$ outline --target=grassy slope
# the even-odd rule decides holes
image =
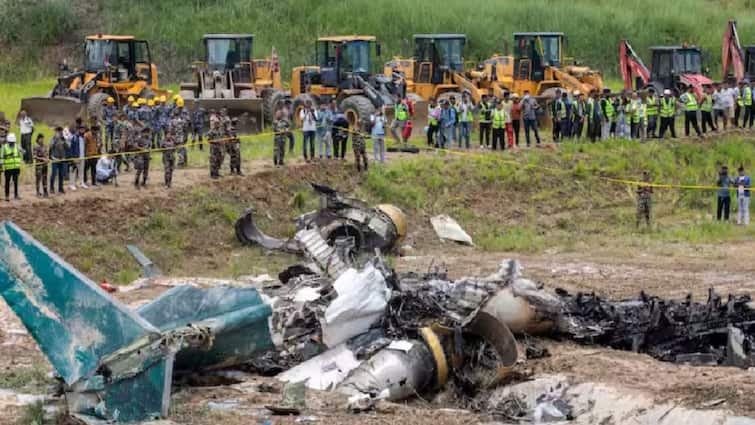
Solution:
[[[647,58],[647,47],[651,45],[687,42],[700,44],[711,53],[713,75],[718,74],[721,38],[727,18],[735,17],[738,21],[742,43],[755,42],[755,11],[753,0],[678,0],[663,2],[652,0],[629,0],[622,2],[607,0],[542,0],[535,2],[511,0],[446,0],[439,2],[428,0],[165,0],[158,1],[136,0],[131,1],[101,0],[86,2],[82,0],[45,0],[52,3],[64,3],[83,17],[75,21],[79,32],[106,31],[120,33],[133,33],[152,41],[153,52],[165,75],[173,76],[185,70],[197,47],[197,41],[204,32],[249,32],[257,35],[257,56],[265,56],[274,45],[281,54],[284,70],[307,61],[312,57],[314,37],[331,33],[365,33],[378,35],[385,45],[385,59],[396,53],[410,53],[410,41],[412,33],[455,32],[468,33],[470,40],[468,59],[475,60],[503,50],[504,39],[510,45],[514,31],[564,31],[569,37],[568,53],[612,76],[617,76],[617,43],[622,38],[628,38],[640,54]],[[42,56],[40,46],[49,44],[49,37],[71,38],[71,30],[62,35],[52,31],[26,31],[28,24],[14,21],[11,16],[3,21],[7,28],[0,35],[18,33],[25,37],[42,37],[42,42],[27,42],[21,52],[12,52],[21,61]],[[0,80],[7,79],[13,71],[9,65],[0,68]],[[45,7],[38,13],[59,14],[57,7]],[[30,74],[26,71],[13,76],[27,79]],[[70,17],[60,20],[69,23]]]

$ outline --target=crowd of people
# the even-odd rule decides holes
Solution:
[[[153,154],[162,154],[165,187],[171,188],[174,167],[185,167],[187,163],[187,146],[190,142],[202,150],[205,141],[210,145],[210,177],[219,178],[225,154],[229,155],[230,174],[241,175],[241,150],[235,120],[230,118],[226,109],[206,111],[200,108],[192,112],[185,108],[183,99],[176,95],[171,103],[163,96],[150,99],[128,97],[128,103],[118,108],[113,97],[106,98],[99,115],[86,122],[79,117],[71,125],[55,127],[51,141],[46,146],[43,133],[38,134],[33,147],[31,141],[35,122],[23,111],[19,111],[18,122],[22,146],[18,146],[16,135],[10,131],[10,124],[3,116],[0,122],[0,161],[5,177],[5,200],[9,201],[12,184],[14,199],[19,199],[18,180],[22,162],[34,167],[36,196],[46,197],[57,192],[63,195],[66,191],[66,180],[68,190],[86,189],[106,184],[118,185],[118,175],[134,168],[134,187],[139,188],[146,186]],[[211,126],[205,135],[206,115]]]

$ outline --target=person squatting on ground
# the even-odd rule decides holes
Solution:
[[[136,152],[134,156],[134,167],[136,171],[135,176],[134,185],[136,188],[145,187],[148,178],[149,172],[150,154],[149,150],[151,146],[151,139],[150,130],[148,127],[144,127],[141,132],[141,134],[138,138],[135,146],[136,148]]]
[[[286,147],[286,142],[290,128],[289,120],[284,119],[284,114],[282,110],[278,110],[275,114],[275,118],[273,122],[274,139],[273,152],[274,166],[284,166]]]
[[[116,168],[116,161],[110,155],[106,154],[101,156],[97,162],[96,169],[96,176],[98,184],[108,184],[111,180],[116,188],[118,184],[117,178],[118,172]]]
[[[33,158],[35,166],[35,179],[36,195],[39,197],[48,197],[48,183],[47,183],[49,163],[49,157],[44,145],[44,134],[38,134],[36,141],[36,145],[33,150]],[[41,187],[43,191],[40,190]]]
[[[361,119],[359,126],[355,126],[355,131],[352,135],[352,148],[354,153],[357,172],[366,171],[368,170],[368,161],[366,153],[366,148],[365,135],[369,133],[370,129],[370,120],[366,117]]]
[[[222,145],[225,137],[220,120],[212,119],[210,121],[210,130],[207,134],[210,148],[210,158],[209,162],[210,168],[210,177],[216,179],[220,177],[220,170],[223,164],[225,147]]]
[[[22,160],[22,150],[17,144],[15,133],[8,133],[5,142],[0,149],[2,164],[2,168],[4,172],[5,184],[5,200],[10,202],[10,184],[13,183],[14,191],[14,199],[20,199],[18,189],[18,182]]]
[[[651,213],[653,186],[640,184],[637,188],[637,199],[636,222],[636,227],[639,227],[643,217],[647,226],[650,227]],[[642,176],[642,183],[650,183],[650,175],[646,170]]]

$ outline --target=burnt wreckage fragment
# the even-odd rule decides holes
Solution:
[[[307,230],[316,230],[329,245],[357,254],[362,251],[373,252],[376,248],[385,253],[394,248],[406,234],[406,219],[403,212],[398,207],[387,204],[370,207],[360,200],[346,197],[328,186],[311,183],[312,189],[320,195],[320,209],[299,216],[296,220],[297,234],[287,239],[279,239],[264,234],[256,225],[253,219],[255,208],[250,208],[235,222],[235,231],[239,242],[250,245],[259,245],[267,249],[285,251],[299,254],[305,251],[304,242],[296,235]]]

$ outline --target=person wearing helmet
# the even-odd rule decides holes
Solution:
[[[146,99],[140,99],[139,106],[140,104],[138,111],[137,118],[143,125],[148,126],[150,122],[150,120],[152,113],[152,108],[148,104]]]
[[[22,158],[22,150],[16,143],[16,137],[14,133],[8,133],[6,137],[6,142],[2,147],[0,151],[5,178],[5,198],[6,202],[10,202],[10,183],[13,182],[15,199],[20,199],[18,191],[18,180],[20,173]]]
[[[676,112],[676,100],[669,89],[665,89],[663,92],[663,96],[660,100],[660,109],[659,116],[661,121],[659,133],[659,138],[663,139],[667,130],[669,130],[672,138],[676,138],[674,119]]]
[[[148,124],[151,130],[152,144],[153,149],[159,148],[162,144],[162,135],[160,123],[160,111],[159,98],[155,98],[148,101],[147,105],[150,111],[148,119]]]
[[[102,114],[100,118],[100,127],[104,129],[105,133],[105,144],[106,148],[112,144],[114,128],[114,122],[117,111],[117,108],[115,104],[115,100],[112,96],[107,98],[103,107]]]
[[[134,96],[130,96],[127,98],[127,102],[123,105],[122,110],[125,113],[123,114],[127,114],[128,110],[130,110],[132,105],[136,100],[135,100]]]
[[[132,102],[130,106],[131,106],[126,112],[127,119],[132,122],[136,122],[138,119],[138,111],[140,107],[140,105],[136,102]]]
[[[179,96],[176,101],[174,113],[178,114],[181,120],[182,128],[180,135],[181,135],[176,141],[178,148],[178,158],[177,165],[182,168],[187,166],[188,161],[186,145],[188,138],[188,133],[191,124],[190,122],[191,118],[188,110],[184,106],[185,104],[183,99]]]

